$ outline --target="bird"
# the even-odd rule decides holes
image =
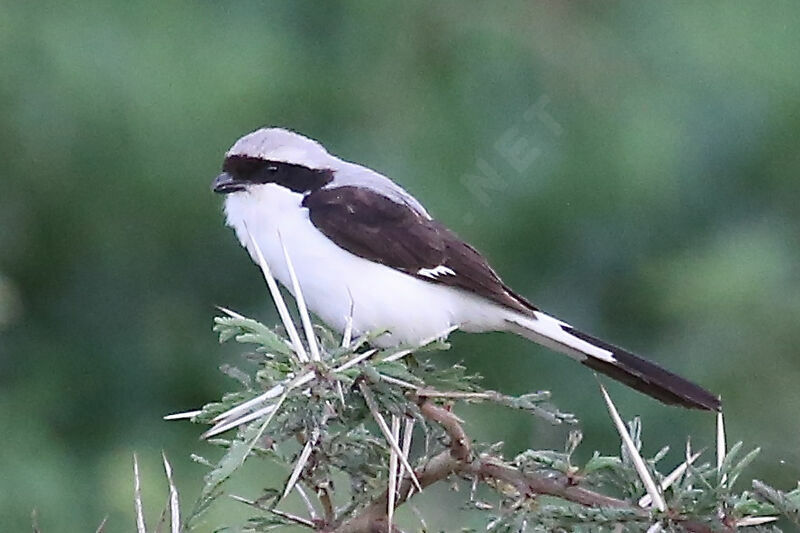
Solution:
[[[543,311],[504,283],[483,255],[430,215],[420,202],[393,180],[367,167],[344,160],[328,152],[319,142],[285,128],[265,127],[240,137],[225,154],[221,172],[213,181],[211,190],[224,196],[225,220],[257,265],[259,251],[275,277],[296,298],[285,253],[289,256],[307,308],[333,329],[341,333],[350,325],[353,336],[385,331],[370,342],[377,347],[414,345],[456,329],[468,332],[504,331],[513,333],[571,357],[586,366],[666,404],[709,411],[721,411],[721,399],[705,389],[633,353],[592,336]]]

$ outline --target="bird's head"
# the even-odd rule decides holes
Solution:
[[[323,146],[313,140],[291,131],[279,128],[262,128],[242,137],[226,152],[221,174],[213,181],[212,188],[214,192],[227,195],[248,190],[255,186],[273,183],[299,193],[306,193],[322,187],[333,179],[333,168],[339,160],[327,152]]]

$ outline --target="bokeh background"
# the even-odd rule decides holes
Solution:
[[[171,457],[186,505],[198,494],[204,469],[188,456],[215,452],[197,440],[200,427],[161,421],[162,414],[198,406],[234,386],[216,367],[236,360],[237,346],[219,346],[211,328],[216,303],[273,323],[276,319],[258,272],[223,223],[219,199],[208,190],[225,150],[241,135],[265,124],[290,127],[320,140],[333,152],[394,177],[425,203],[431,212],[484,252],[511,285],[541,306],[587,330],[638,351],[724,396],[730,440],[764,448],[750,474],[787,489],[800,477],[800,208],[800,3],[495,3],[131,2],[2,2],[0,6],[0,452],[0,529],[29,531],[34,507],[42,531],[92,531],[107,514],[109,532],[133,531],[131,455],[140,454],[151,521],[166,501],[159,452]],[[510,335],[457,336],[443,363],[461,360],[486,376],[487,386],[514,393],[550,388],[559,407],[579,414],[586,437],[580,453],[615,452],[618,443],[589,370]],[[687,435],[697,447],[713,445],[714,417],[667,407],[614,384],[612,392],[625,416],[642,415],[646,453],[672,444],[668,461],[679,462]],[[467,413],[475,437],[506,441],[509,448],[561,446],[568,430],[490,410]],[[281,482],[286,473],[253,472],[234,482],[244,496]],[[203,527],[241,524],[244,508],[223,501]],[[454,528],[433,509],[431,528]]]

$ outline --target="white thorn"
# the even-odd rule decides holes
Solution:
[[[281,511],[275,508],[271,508],[269,511],[276,515],[297,523],[303,525],[312,529],[316,529],[316,524],[310,520],[304,518],[287,512]]]
[[[680,478],[680,477],[695,460],[700,457],[701,453],[699,452],[691,456],[677,467],[669,474],[664,478],[660,485],[662,492],[668,488]],[[652,502],[652,497],[648,494],[641,497],[638,503],[640,507],[645,508],[649,506]]]
[[[689,461],[693,454],[692,453],[691,439],[689,436],[687,439],[685,453],[685,461]],[[690,483],[689,482],[688,487],[690,489],[692,488],[692,484]],[[702,451],[698,453],[702,453]]]
[[[407,417],[405,423],[403,434],[403,440],[402,451],[405,462],[409,463],[408,459],[409,457],[415,421],[412,417]],[[404,466],[401,465],[400,481],[404,478],[406,470]],[[411,497],[413,490],[413,486],[409,491],[407,499]]]
[[[215,306],[215,308],[224,313],[228,315],[229,317],[239,319],[245,319],[246,317],[236,312],[222,306]]]
[[[183,419],[190,419],[195,417],[203,412],[202,410],[194,410],[190,411],[177,413],[166,415],[161,419],[168,421]]]
[[[201,435],[201,439],[208,439],[234,428],[258,418],[263,415],[274,411],[275,406],[271,405],[267,405],[257,410],[240,417],[236,417],[229,419],[222,420],[213,426]]]
[[[255,252],[264,277],[283,324],[291,340],[298,358],[303,362],[309,362],[308,356],[298,334],[280,290],[268,266],[261,250],[257,242],[253,237],[245,224],[245,229]]]
[[[278,516],[280,516],[286,519],[313,529],[317,526],[314,522],[305,518],[272,508],[268,509],[263,507],[256,501],[250,500],[234,494],[230,494],[229,497],[235,501],[249,505],[259,509],[268,511]]]
[[[354,302],[348,288],[348,293],[350,301],[349,313],[345,320],[345,326],[342,338],[342,347],[350,347],[352,340],[353,321],[354,309]]]
[[[403,457],[402,452],[397,441],[393,437],[391,432],[384,418],[380,412],[370,390],[363,382],[359,382],[359,387],[370,411],[373,417],[377,423],[381,431],[393,450],[398,454],[403,465],[410,474],[412,480],[418,491],[422,491],[421,485],[407,459]]]
[[[243,464],[244,460],[248,457],[250,453],[258,441],[262,436],[269,424],[279,410],[287,396],[288,392],[279,398],[278,402],[273,406],[273,408],[268,415],[256,434],[249,444],[246,452],[241,459]],[[261,410],[266,412],[266,408]]]
[[[292,261],[278,229],[278,238],[282,248],[286,264],[295,294],[295,298],[309,348],[312,361],[320,361],[321,359],[313,327],[302,291]]]
[[[110,516],[106,515],[101,522],[97,528],[96,527],[95,533],[103,533],[105,530],[106,525],[109,518],[109,517]]]
[[[419,387],[415,385],[408,382],[379,373],[380,380],[390,383],[406,388],[413,390],[419,390]]]
[[[717,415],[717,467],[718,475],[721,474],[721,471],[726,454],[726,439],[723,414],[720,410]],[[721,482],[724,486],[727,480],[727,476],[722,474]]]
[[[163,451],[162,454],[163,463],[169,487],[169,501],[170,513],[171,533],[180,533],[181,523],[180,518],[179,495],[172,474],[172,468]]]
[[[255,501],[233,494],[229,494],[228,496],[235,501],[249,505],[253,506],[258,507],[258,505]]]
[[[213,421],[219,421],[230,417],[242,412],[246,411],[250,408],[264,401],[265,400],[275,398],[279,396],[283,393],[285,389],[283,385],[280,384],[273,387],[261,394],[234,407],[223,413],[215,417]]]
[[[295,488],[297,492],[300,496],[306,506],[310,517],[312,521],[317,520],[318,516],[316,511],[308,495],[302,485],[303,484],[296,483]]]
[[[316,431],[307,441],[294,467],[283,493],[282,498],[283,499],[291,492],[298,480],[313,450],[318,435]]]
[[[625,425],[604,386],[600,383],[600,388],[613,421],[620,436],[633,461],[635,468],[647,491],[658,510],[662,512],[666,511],[667,507],[663,497],[659,491],[654,480],[649,472],[645,463],[635,446]]]
[[[273,387],[264,393],[254,398],[236,406],[221,414],[214,418],[215,421],[221,421],[226,419],[230,419],[240,413],[244,412],[268,399],[276,397],[287,391],[306,384],[313,380],[315,372],[306,372],[288,383],[289,384],[280,384]]]
[[[367,359],[373,355],[379,350],[375,349],[371,349],[350,359],[350,360],[341,365],[332,371],[336,373],[341,372],[350,368]]]
[[[336,383],[336,389],[338,398],[342,406],[344,407],[346,406],[343,388],[341,381],[337,380]]]
[[[341,342],[342,347],[348,347],[352,340],[352,328],[353,324],[352,320],[352,316],[347,316],[346,318],[345,327],[342,338],[342,344]]]
[[[653,524],[648,528],[647,533],[659,533],[662,531],[662,527],[660,523],[661,522],[657,522]]]
[[[389,460],[389,472],[387,506],[388,528],[389,532],[393,530],[393,522],[395,502],[397,494],[397,477],[398,473],[397,469],[399,452],[392,447]],[[392,418],[391,433],[394,440],[399,442],[400,421],[398,416],[393,414]]]
[[[756,526],[777,521],[780,518],[776,516],[750,516],[752,517],[747,517],[737,520],[735,524],[736,527],[741,527]]]
[[[134,501],[136,521],[137,533],[146,533],[146,527],[143,508],[141,488],[141,480],[137,455],[134,452],[133,457],[134,481]]]

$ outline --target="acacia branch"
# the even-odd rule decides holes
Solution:
[[[449,448],[430,459],[424,466],[414,472],[423,488],[445,479],[454,474],[493,480],[509,484],[524,496],[547,495],[558,497],[587,506],[626,508],[634,510],[644,518],[650,516],[645,510],[633,507],[630,503],[576,486],[567,476],[554,476],[549,472],[545,475],[526,473],[490,456],[472,457],[470,442],[457,416],[447,409],[439,406],[424,398],[419,404],[421,413],[428,419],[441,425],[450,438]],[[334,529],[335,533],[389,533],[386,513],[388,493],[384,492],[358,515]],[[407,477],[401,483],[396,505],[401,505],[407,501],[412,485]]]

